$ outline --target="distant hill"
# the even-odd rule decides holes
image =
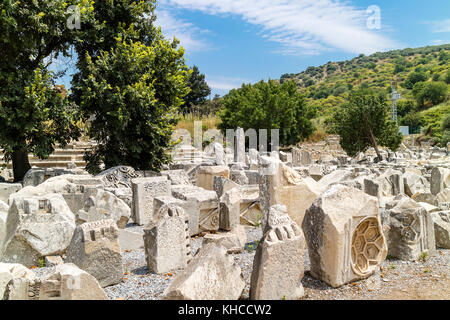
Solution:
[[[450,44],[436,46],[430,46],[412,49],[397,50],[373,54],[369,56],[361,55],[351,60],[336,62],[329,62],[324,65],[316,67],[308,67],[304,72],[281,75],[280,82],[291,80],[296,81],[299,87],[303,89],[310,103],[318,108],[318,115],[322,118],[326,117],[333,108],[344,103],[350,91],[359,87],[369,87],[387,95],[391,92],[391,81],[396,80],[398,84],[398,90],[405,99],[413,100],[412,87],[415,82],[442,81],[448,83],[448,75],[450,68]]]

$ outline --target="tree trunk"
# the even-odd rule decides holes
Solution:
[[[372,132],[372,130],[369,130],[370,134],[370,138],[372,142],[372,144],[374,148],[377,155],[379,161],[382,161],[383,159],[379,151],[377,143],[375,138]]]
[[[25,149],[21,149],[19,150],[13,151],[12,157],[13,169],[14,178],[14,182],[18,182],[22,181],[27,171],[31,169],[30,162],[29,164],[28,154]]]

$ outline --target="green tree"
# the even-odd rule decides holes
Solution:
[[[443,118],[441,127],[442,131],[441,145],[445,148],[450,141],[450,114],[447,115],[447,116]]]
[[[448,89],[448,85],[443,82],[419,82],[414,85],[412,92],[417,102],[420,107],[429,106],[433,106],[438,104],[446,100],[447,96]]]
[[[389,108],[386,102],[383,98],[369,90],[361,90],[352,93],[347,104],[337,109],[333,116],[329,130],[332,133],[338,134],[341,138],[341,144],[343,148],[349,156],[354,156],[359,152],[364,152],[370,147],[374,148],[379,159],[382,159],[378,146],[383,146],[387,147],[394,151],[397,150],[402,140],[402,136],[396,123],[390,120]]]
[[[415,71],[411,73],[410,73],[407,78],[403,85],[405,88],[411,90],[416,83],[421,82],[425,82],[428,78],[425,72],[421,71]]]
[[[203,104],[197,105],[193,105],[192,108],[192,112],[197,115],[204,116],[215,114],[222,108],[222,101],[219,95],[217,93],[212,100],[206,100]]]
[[[55,143],[59,143],[64,146],[71,139],[78,136],[73,109],[68,102],[54,86],[55,75],[48,71],[48,64],[60,55],[68,56],[68,50],[73,40],[80,31],[67,26],[73,14],[68,7],[77,4],[80,12],[82,23],[90,20],[92,12],[91,1],[85,0],[67,0],[17,1],[10,0],[0,2],[0,83],[0,148],[4,149],[6,162],[12,160],[15,181],[20,181],[30,168],[28,153],[32,153],[42,159],[46,158],[53,152]]]
[[[188,83],[190,90],[188,94],[184,99],[184,105],[180,108],[183,114],[189,113],[193,111],[192,109],[194,105],[199,106],[205,103],[206,99],[210,94],[211,90],[205,80],[205,75],[200,73],[198,67],[194,65],[192,72],[189,78]]]
[[[161,164],[168,162],[169,158],[166,150],[170,145],[171,135],[177,120],[178,109],[188,91],[186,83],[189,72],[183,60],[184,50],[176,48],[172,42],[164,39],[158,30],[158,39],[151,47],[138,42],[129,42],[119,37],[114,48],[100,53],[94,63],[88,55],[86,61],[86,68],[88,75],[81,83],[80,90],[82,94],[80,107],[85,117],[94,115],[87,134],[96,140],[98,145],[85,156],[88,163],[87,168],[90,173],[97,173],[102,162],[107,168],[122,164],[131,166],[140,170],[152,170],[159,171]]]
[[[290,145],[295,144],[310,136],[314,130],[314,126],[310,120],[314,115],[307,106],[303,95],[299,93],[295,81],[285,81],[282,85],[272,79],[267,82],[261,81],[255,84],[243,84],[241,88],[231,90],[222,100],[223,106],[218,114],[221,120],[219,127],[224,133],[226,129],[235,129],[240,126],[245,130],[252,128],[256,130],[261,129],[267,129],[270,139],[270,129],[280,129],[280,144],[285,145]]]
[[[445,78],[445,82],[448,84],[450,84],[450,70],[449,70],[446,75]]]
[[[190,71],[184,61],[184,49],[178,47],[179,42],[175,39],[171,41],[164,39],[160,28],[155,27],[155,0],[142,1],[116,0],[114,1],[95,1],[94,6],[94,20],[83,27],[83,32],[75,46],[78,56],[77,66],[79,71],[74,77],[72,84],[73,93],[71,97],[80,107],[84,120],[91,119],[87,134],[98,142],[98,146],[85,155],[88,170],[93,173],[97,173],[102,162],[106,168],[121,164],[132,166],[137,169],[159,170],[161,164],[168,161],[166,150],[170,145],[171,133],[176,122],[179,108],[189,90],[186,84]]]
[[[77,73],[73,76],[70,99],[78,105],[81,103],[82,87],[82,83],[89,75],[87,55],[90,57],[90,62],[95,62],[104,51],[109,51],[114,48],[117,42],[117,37],[121,37],[130,43],[135,42],[140,42],[146,45],[151,45],[159,39],[157,34],[158,30],[154,25],[156,18],[155,11],[155,0],[138,1],[122,0],[103,0],[93,2],[92,12],[93,18],[83,23],[82,29],[78,36],[74,46],[78,59],[76,63]]]

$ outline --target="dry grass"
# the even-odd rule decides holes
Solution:
[[[307,140],[307,142],[311,142],[313,143],[325,140],[329,134],[327,133],[324,125],[321,121],[320,119],[313,119],[312,121],[316,129],[312,134]]]
[[[210,129],[217,129],[217,125],[220,123],[220,119],[218,119],[215,115],[203,116],[204,117],[199,116],[195,116],[192,114],[188,114],[184,116],[183,116],[175,128],[176,129],[185,129],[189,131],[192,137],[194,136],[194,122],[197,121],[201,121],[202,123],[202,132],[206,131]]]

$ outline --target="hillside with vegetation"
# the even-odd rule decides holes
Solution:
[[[450,44],[434,46],[377,53],[369,56],[361,55],[351,60],[336,62],[329,62],[324,65],[316,67],[309,67],[303,72],[282,75],[280,79],[281,83],[291,80],[295,81],[300,90],[306,95],[308,104],[314,108],[318,116],[317,123],[321,124],[332,115],[333,111],[347,102],[351,92],[358,89],[371,89],[389,100],[393,81],[397,83],[397,90],[403,98],[398,102],[399,125],[409,126],[416,133],[421,126],[424,133],[435,138],[436,142],[444,144],[442,126],[443,120],[449,113],[449,107],[450,61]]]

